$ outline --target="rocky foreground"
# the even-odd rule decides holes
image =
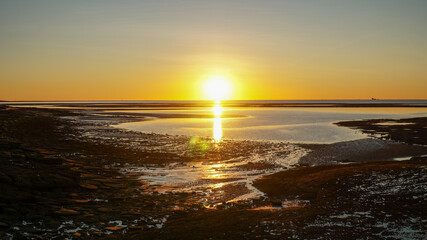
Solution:
[[[231,239],[241,238],[246,239],[353,239],[358,238],[423,239],[427,237],[427,166],[425,132],[427,122],[425,118],[402,120],[382,120],[340,123],[342,126],[360,128],[370,134],[380,133],[380,137],[405,142],[371,149],[357,154],[343,154],[355,144],[317,145],[302,146],[311,151],[299,164],[288,170],[278,172],[255,180],[253,185],[266,194],[263,198],[229,202],[225,200],[214,206],[204,204],[198,192],[160,191],[159,186],[148,185],[137,175],[122,172],[123,166],[134,165],[152,166],[205,160],[214,161],[247,158],[249,153],[262,154],[264,149],[270,146],[248,142],[226,142],[219,148],[206,149],[206,143],[194,147],[186,152],[179,148],[189,142],[187,137],[125,132],[109,127],[112,121],[134,121],[137,117],[128,116],[95,118],[82,111],[13,108],[1,107],[0,117],[0,238],[5,239]],[[234,185],[211,190],[230,195],[237,194],[244,188]],[[258,170],[276,168],[272,163],[248,163],[243,167]],[[378,125],[379,122],[402,121],[415,124],[399,125]],[[402,161],[390,160],[398,156]],[[330,157],[331,152],[340,157]]]

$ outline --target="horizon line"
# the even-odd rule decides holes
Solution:
[[[344,101],[353,100],[369,100],[373,101],[384,100],[418,100],[422,101],[423,100],[427,100],[427,98],[414,98],[410,99],[406,98],[341,98],[343,99],[337,98],[333,98],[329,99],[238,99],[220,100],[224,102],[231,101],[335,101],[346,100]],[[196,101],[205,102],[209,102],[217,100],[195,99],[191,100],[187,99],[186,100],[176,99],[175,100],[169,99],[155,100],[151,99],[137,100],[133,99],[127,100],[111,100],[113,99],[105,100],[107,99],[99,100],[90,100],[86,99],[84,100],[0,100],[0,102],[97,102],[120,101],[160,101],[158,102],[167,101],[173,101],[192,102]]]

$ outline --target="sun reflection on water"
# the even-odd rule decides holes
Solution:
[[[224,171],[228,166],[227,164],[217,163],[215,164],[211,164],[203,165],[201,166],[201,170],[203,177],[202,176],[203,179],[218,180],[225,179],[229,177],[231,177]],[[223,186],[221,185],[215,185],[216,188]]]
[[[222,141],[222,134],[223,136],[222,127],[222,118],[221,120],[222,110],[223,110],[221,106],[219,101],[217,101],[214,106],[212,110],[215,117],[213,120],[213,138],[215,143],[218,143]]]

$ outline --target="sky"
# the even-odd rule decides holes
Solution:
[[[373,97],[381,99],[427,99],[427,0],[398,1],[394,0],[298,0],[294,1],[278,0],[222,0],[210,1],[198,0],[146,0],[142,1],[120,0],[75,0],[71,1],[43,0],[0,0],[0,100],[192,100],[207,99],[202,89],[205,80],[211,75],[226,77],[233,87],[230,99],[367,99]]]

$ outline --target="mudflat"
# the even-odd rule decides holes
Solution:
[[[44,238],[49,239],[71,238],[76,239],[247,239],[322,238],[337,239],[372,238],[425,239],[427,235],[427,179],[426,118],[353,121],[336,123],[341,126],[359,129],[376,138],[332,144],[304,144],[293,146],[285,144],[244,141],[226,141],[213,147],[211,141],[202,139],[194,145],[188,137],[132,132],[109,127],[112,123],[143,120],[143,116],[115,114],[99,116],[87,110],[13,108],[4,106],[0,111],[0,237],[7,239]],[[147,182],[149,169],[170,168],[165,174],[192,163],[195,172],[208,165],[210,177],[200,178],[208,189],[186,188],[191,190],[179,191],[178,187]],[[248,160],[256,154],[266,154],[272,149],[286,149],[275,153],[287,157],[306,148],[307,153],[291,166],[278,166],[273,162],[259,162]],[[226,168],[213,163],[233,163],[245,160],[244,164]],[[244,173],[221,178],[212,173],[222,173],[229,171]],[[253,182],[243,179],[246,173],[254,174]],[[258,197],[238,197],[258,191]],[[148,170],[141,174],[133,169]]]

